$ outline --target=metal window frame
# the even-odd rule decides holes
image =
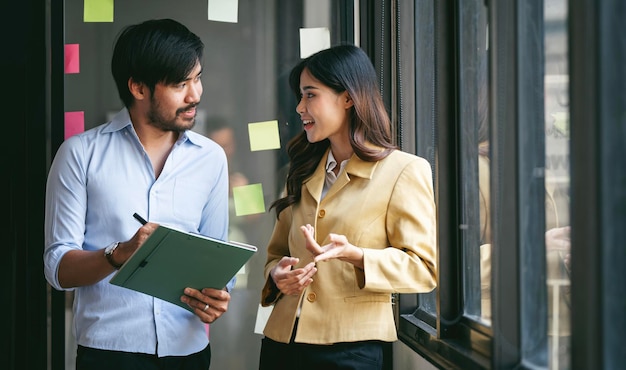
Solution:
[[[623,334],[626,329],[626,283],[626,256],[624,245],[626,233],[626,168],[620,160],[626,157],[626,112],[624,106],[626,99],[626,47],[623,22],[626,17],[626,8],[622,0],[570,0],[568,4],[569,13],[570,113],[571,176],[572,264],[571,268],[572,300],[572,365],[574,369],[618,369],[626,362]]]
[[[492,160],[492,197],[499,200],[492,203],[493,218],[507,221],[493,223],[494,250],[492,276],[492,301],[494,317],[491,330],[464,316],[461,275],[463,259],[459,245],[461,236],[458,227],[459,210],[458,168],[458,123],[457,68],[459,62],[457,32],[459,3],[452,0],[435,2],[435,92],[434,111],[437,134],[436,192],[439,217],[439,274],[437,326],[433,327],[415,315],[402,315],[399,327],[400,339],[436,365],[445,367],[451,364],[471,368],[544,366],[546,347],[535,343],[546,343],[545,306],[526,303],[545,292],[545,274],[532,274],[526,266],[536,266],[532,270],[546,271],[543,253],[543,223],[530,216],[546,213],[543,207],[543,178],[537,168],[543,168],[543,143],[537,140],[543,132],[543,96],[536,93],[543,90],[543,69],[536,69],[537,63],[543,63],[543,43],[530,37],[535,32],[542,32],[542,2],[489,2],[491,60],[490,65],[490,117],[492,150],[495,154]],[[407,297],[413,305],[416,299],[402,295],[399,299],[401,308]],[[527,120],[537,120],[530,129]],[[535,320],[534,326],[523,324]]]

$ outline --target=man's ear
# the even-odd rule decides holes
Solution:
[[[146,98],[147,96],[147,88],[143,83],[139,82],[136,81],[131,78],[129,78],[128,82],[128,86],[130,93],[134,96],[135,100],[142,100]]]

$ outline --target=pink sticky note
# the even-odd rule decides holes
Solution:
[[[84,111],[76,111],[74,112],[65,112],[65,123],[64,131],[65,135],[64,139],[67,139],[72,136],[76,134],[80,133],[84,131]]]
[[[66,44],[65,46],[64,53],[65,73],[70,74],[79,73],[79,66],[80,68],[79,59],[79,44]]]

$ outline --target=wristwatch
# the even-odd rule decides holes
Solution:
[[[115,269],[119,269],[122,265],[123,264],[117,264],[113,259],[113,254],[116,249],[119,245],[120,242],[115,242],[107,246],[104,250],[104,254],[107,260]]]

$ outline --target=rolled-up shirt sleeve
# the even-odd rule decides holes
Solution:
[[[61,259],[70,250],[80,249],[84,239],[84,233],[86,202],[84,167],[79,154],[81,145],[79,137],[72,137],[61,145],[50,169],[46,188],[45,221],[44,225],[45,231],[44,270],[45,276],[50,285],[57,290],[71,290],[74,288],[64,289],[58,282],[58,270]]]

